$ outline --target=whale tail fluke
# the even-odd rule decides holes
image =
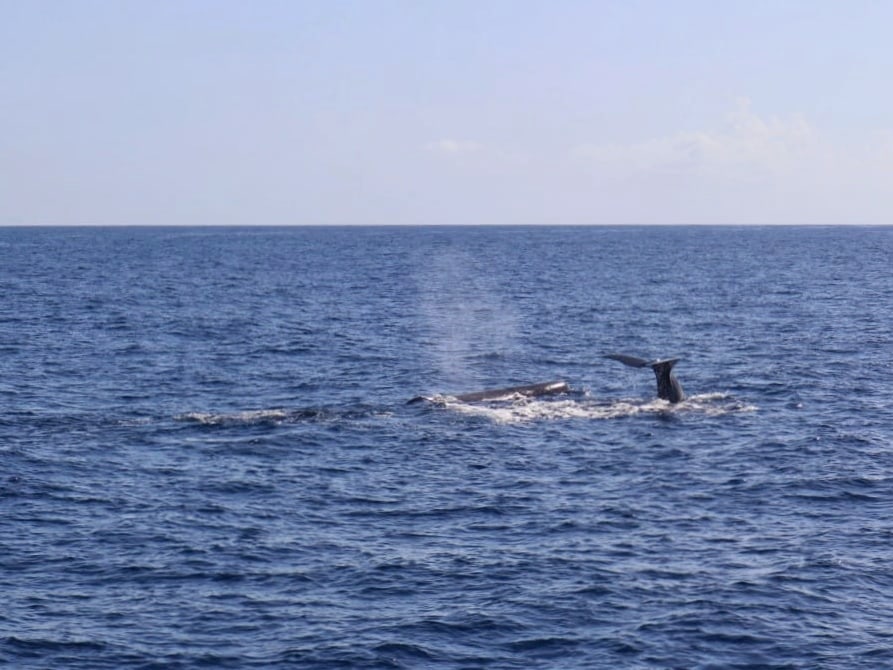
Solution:
[[[606,358],[618,361],[628,366],[638,368],[651,367],[655,374],[657,383],[658,397],[673,403],[681,402],[685,397],[682,386],[673,374],[672,369],[680,359],[678,358],[649,361],[636,357],[619,354],[607,354]]]
[[[644,359],[636,357],[619,354],[608,354],[604,357],[606,358],[618,361],[628,366],[639,368],[648,366],[651,364]]]

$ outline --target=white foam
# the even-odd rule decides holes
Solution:
[[[728,395],[721,393],[713,393],[693,396],[678,404],[672,404],[665,400],[657,399],[647,401],[631,400],[600,401],[588,399],[572,399],[554,400],[520,397],[509,403],[466,403],[447,396],[437,396],[436,401],[447,409],[464,415],[484,418],[500,424],[522,423],[540,421],[577,419],[590,420],[606,420],[646,414],[675,414],[698,413],[710,416],[756,411],[756,406],[734,401],[726,402]]]
[[[179,420],[195,422],[205,425],[218,425],[230,423],[242,423],[249,424],[269,421],[273,422],[287,419],[289,415],[284,409],[267,409],[265,410],[255,410],[226,414],[195,412],[188,413],[175,417]]]

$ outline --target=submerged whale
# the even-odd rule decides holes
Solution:
[[[606,358],[618,361],[628,366],[640,368],[645,367],[651,367],[655,374],[657,382],[658,397],[667,400],[671,403],[677,403],[684,400],[685,396],[682,386],[671,371],[680,358],[651,361],[635,357],[619,354],[607,354]]]
[[[517,396],[528,397],[536,397],[569,393],[571,389],[566,382],[558,380],[548,382],[468,393],[450,396],[462,402],[474,402],[507,400]],[[406,402],[409,404],[432,399],[424,396],[417,396]]]

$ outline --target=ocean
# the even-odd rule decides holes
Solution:
[[[0,662],[16,668],[456,668],[799,668],[893,668],[893,227],[584,227],[256,228],[0,228]],[[603,358],[608,353],[681,358],[675,370],[689,397],[678,405],[657,399],[654,374]],[[567,395],[464,404],[455,393],[563,379],[574,389]],[[420,394],[434,402],[405,403]]]

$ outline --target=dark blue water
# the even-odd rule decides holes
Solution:
[[[893,228],[750,228],[298,229],[0,229],[0,663],[26,668],[880,668],[893,664]],[[690,397],[675,407],[654,398],[654,376],[600,357],[608,352],[684,358],[676,370]],[[567,379],[576,393],[557,398],[474,405],[451,401],[445,394],[554,379]],[[442,394],[438,403],[403,404],[418,394]]]

